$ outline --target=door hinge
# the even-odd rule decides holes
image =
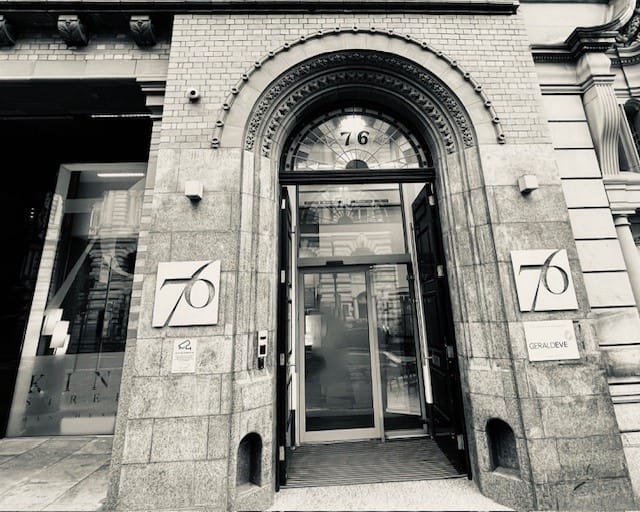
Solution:
[[[431,206],[435,206],[435,197],[436,196],[430,195],[428,197],[428,204]]]
[[[285,366],[285,355],[284,353],[280,353],[279,356],[279,362],[280,366]]]
[[[286,272],[284,269],[280,271],[280,283],[284,284],[286,281]]]
[[[454,353],[453,346],[451,345],[447,345],[446,347],[447,355],[448,359],[453,359],[454,357]]]
[[[283,199],[281,201],[281,205],[280,209],[283,210],[285,210],[287,206],[286,201],[287,200]]]
[[[444,265],[440,264],[436,266],[437,277],[444,277]]]
[[[285,446],[279,446],[279,461],[284,462],[285,460]]]
[[[457,434],[456,436],[457,440],[457,444],[458,450],[463,450],[465,449],[465,445],[464,436],[461,434]]]

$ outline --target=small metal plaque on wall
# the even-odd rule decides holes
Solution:
[[[525,337],[529,359],[531,361],[544,361],[555,360],[580,359],[573,324],[571,320],[552,320],[550,321],[524,322],[524,327]]]
[[[531,311],[543,311],[574,310],[578,307],[566,249],[550,250],[535,250],[511,251],[511,256],[520,310],[524,312]]]
[[[174,373],[195,373],[196,365],[197,339],[194,339],[179,339],[174,341],[174,348],[172,357],[171,372]]]
[[[221,264],[220,260],[210,261],[174,262],[162,262],[158,264],[154,309],[152,323],[153,327],[176,326],[213,325],[218,324],[219,298]]]

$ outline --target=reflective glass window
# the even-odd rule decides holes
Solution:
[[[111,433],[114,425],[128,325],[141,210],[144,187],[144,173],[140,164],[131,168],[113,165],[102,168],[89,165],[90,170],[74,170],[77,166],[61,167],[48,225],[45,244],[29,319],[8,431],[8,435],[37,435]]]

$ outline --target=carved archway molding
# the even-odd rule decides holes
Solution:
[[[267,117],[268,123],[262,135],[261,155],[269,157],[274,140],[285,120],[295,107],[317,92],[340,85],[376,87],[399,94],[408,99],[426,115],[440,135],[447,152],[451,153],[456,150],[455,138],[446,114],[434,100],[406,79],[402,79],[383,71],[375,71],[371,69],[331,69],[332,65],[342,62],[354,65],[359,62],[378,60],[381,68],[391,63],[400,64],[399,60],[389,56],[364,52],[350,52],[325,56],[295,68],[271,88],[258,104],[251,117],[247,129],[244,145],[245,150],[253,150],[259,130]],[[448,112],[460,130],[463,145],[468,148],[474,145],[475,139],[468,120],[454,98],[432,77],[425,75],[423,81],[431,84],[434,95],[448,107]],[[305,77],[299,75],[310,74],[327,66],[329,71],[313,77],[298,87],[294,85],[292,91],[280,98],[279,93],[286,88],[287,83],[296,83]]]
[[[465,111],[457,99],[441,81],[407,59],[386,53],[367,50],[340,51],[311,58],[296,65],[270,85],[251,114],[244,143],[244,149],[254,150],[256,135],[268,112],[272,112],[274,104],[278,102],[278,107],[271,117],[262,148],[262,155],[269,156],[273,137],[281,120],[293,106],[308,95],[328,85],[353,84],[358,83],[375,84],[409,97],[417,107],[427,115],[440,134],[447,152],[456,151],[455,139],[448,126],[447,117],[455,124],[461,136],[463,146],[468,147],[475,145],[473,134]],[[503,145],[506,141],[499,118],[491,101],[481,85],[453,59],[425,42],[418,41],[408,34],[403,36],[390,29],[381,31],[373,27],[369,29],[335,27],[331,30],[321,30],[282,45],[254,63],[253,67],[243,74],[238,82],[232,87],[219,112],[211,142],[213,149],[220,146],[226,119],[242,89],[265,62],[297,45],[303,44],[312,39],[338,35],[346,33],[366,33],[395,38],[417,46],[443,60],[466,80],[480,98],[495,131],[497,142]],[[381,69],[360,69],[356,71],[340,69],[340,65],[366,64],[370,65],[376,60]],[[394,77],[392,71],[401,74],[403,78]],[[438,107],[437,102],[445,108],[446,114]],[[304,81],[300,87],[295,86]]]

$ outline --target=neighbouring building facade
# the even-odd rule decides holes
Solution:
[[[265,510],[290,477],[291,448],[333,442],[422,436],[434,440],[456,470],[469,475],[485,495],[516,509],[629,510],[640,506],[640,9],[628,0],[565,2],[499,0],[390,2],[242,1],[0,1],[0,144],[5,172],[2,207],[8,264],[4,274],[1,409],[4,436],[114,434],[108,503],[109,510]]]

